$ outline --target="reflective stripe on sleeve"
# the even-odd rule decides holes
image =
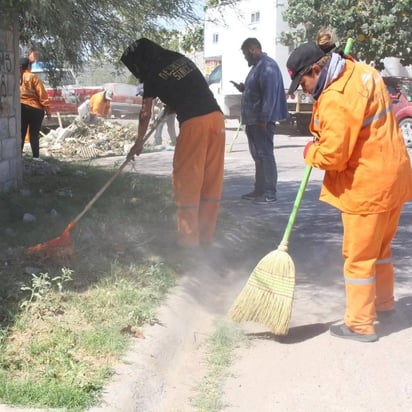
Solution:
[[[385,116],[390,112],[391,108],[390,106],[389,106],[379,113],[377,113],[373,116],[365,119],[362,125],[362,127],[364,127],[370,125],[372,122],[377,120]]]

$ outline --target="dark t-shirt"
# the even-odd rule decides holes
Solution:
[[[194,117],[207,114],[216,111],[221,111],[201,72],[191,60],[180,54],[175,52],[169,51],[161,56],[152,67],[152,73],[144,82],[144,97],[159,97],[162,102],[176,111],[178,122],[182,123],[186,120]]]

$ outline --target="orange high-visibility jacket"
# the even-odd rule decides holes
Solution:
[[[376,70],[367,65],[346,60],[346,66],[340,77],[329,85],[314,104],[310,129],[313,135],[319,140],[309,148],[305,158],[307,164],[326,171],[321,192],[320,199],[328,203],[346,213],[355,214],[379,213],[390,210],[412,198],[412,171],[410,161],[401,132],[391,109],[391,101],[384,82]]]
[[[110,109],[110,101],[105,99],[105,91],[104,91],[93,94],[90,98],[90,103],[89,101],[90,109],[90,113],[94,114],[94,115],[103,117],[107,117],[108,114]]]
[[[48,95],[43,83],[39,77],[32,73],[28,71],[24,71],[22,74],[20,89],[20,103],[39,109],[44,110],[48,114],[50,114],[50,106],[48,98]]]

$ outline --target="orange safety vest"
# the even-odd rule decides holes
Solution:
[[[24,71],[21,76],[20,93],[20,103],[39,109],[44,110],[48,114],[50,114],[50,105],[47,92],[40,78],[34,74],[28,71]]]
[[[319,199],[346,213],[355,214],[364,214],[379,213],[391,210],[412,198],[412,171],[410,161],[401,132],[391,109],[391,100],[381,76],[376,70],[367,65],[346,60],[346,66],[340,77],[329,85],[314,104],[310,129],[313,135],[319,140],[309,148],[305,158],[307,164],[326,171]]]

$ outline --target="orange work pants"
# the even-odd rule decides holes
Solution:
[[[221,112],[217,111],[204,115],[195,117],[185,121],[181,124],[173,161],[173,184],[174,196],[177,208],[178,244],[189,247],[197,246],[201,243],[209,243],[213,238],[218,216],[223,185],[225,142],[225,129],[224,118]]]
[[[343,242],[344,271],[346,296],[346,309],[344,319],[345,324],[356,333],[369,334],[374,333],[374,322],[376,318],[376,310],[389,310],[394,308],[394,274],[391,249],[391,243],[396,233],[401,212],[402,205],[390,211],[378,214],[362,215],[357,215],[342,213],[342,219],[344,231]]]

